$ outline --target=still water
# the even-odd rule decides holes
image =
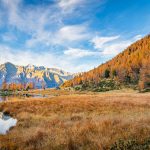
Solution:
[[[9,130],[11,128],[15,126],[16,126],[17,122],[17,119],[15,119],[7,115],[4,115],[1,111],[0,114],[0,134],[4,134],[3,135],[7,133]]]

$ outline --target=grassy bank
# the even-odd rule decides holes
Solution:
[[[98,94],[96,93],[81,94],[75,93],[70,94],[69,92],[60,91],[56,91],[57,95],[56,97],[40,99],[32,99],[25,101],[13,101],[2,103],[0,103],[0,110],[8,113],[12,116],[18,119],[18,123],[16,127],[11,130],[8,134],[4,136],[0,135],[0,149],[19,149],[32,150],[36,149],[41,150],[41,149],[46,150],[52,149],[53,150],[79,150],[101,150],[110,149],[117,140],[122,139],[123,141],[136,140],[140,143],[144,143],[148,139],[150,135],[150,93],[138,93],[128,92],[124,93],[120,92],[110,92]]]

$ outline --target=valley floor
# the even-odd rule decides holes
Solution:
[[[111,145],[120,139],[127,140],[138,140],[140,144],[146,139],[150,137],[150,93],[138,93],[131,91],[117,91],[102,93],[81,93],[57,90],[47,90],[43,91],[29,91],[35,94],[41,93],[50,96],[46,98],[30,98],[25,100],[21,100],[9,101],[0,103],[0,110],[8,113],[12,116],[18,120],[17,126],[11,129],[7,135],[0,135],[0,149],[11,150],[36,150],[79,150],[103,150],[110,149]]]

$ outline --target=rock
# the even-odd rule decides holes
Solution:
[[[0,112],[0,119],[3,119],[3,114],[4,113]]]

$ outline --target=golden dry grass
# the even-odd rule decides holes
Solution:
[[[41,89],[33,89],[35,90],[24,91],[22,92],[21,90],[20,94],[32,94],[30,95],[35,94],[47,95],[50,96],[48,95],[55,96],[66,95],[79,94],[83,94],[88,93],[86,92],[88,91],[78,92],[80,91],[68,90],[63,90],[49,89],[41,90],[43,89],[39,90]],[[91,93],[91,92],[87,92],[89,93]]]
[[[17,126],[11,130],[8,134],[4,136],[0,135],[0,149],[4,149],[35,150],[79,150],[99,150],[108,149],[113,143],[119,139],[137,139],[141,141],[150,136],[150,93],[140,94],[133,92],[118,92],[96,93],[80,94],[74,93],[70,94],[66,92],[59,91],[55,91],[59,96],[61,92],[61,96],[54,97],[41,99],[34,99],[32,98],[28,100],[19,101],[12,101],[0,103],[0,109],[18,119]]]

